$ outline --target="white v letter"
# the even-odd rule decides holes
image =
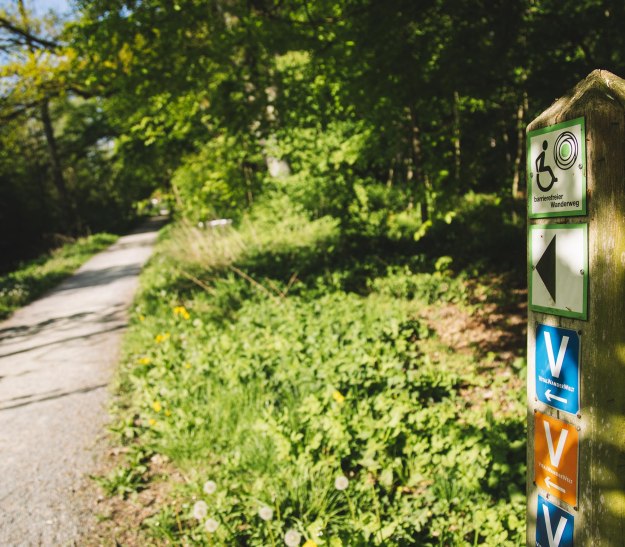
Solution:
[[[551,525],[549,511],[547,505],[543,503],[543,512],[545,520],[547,531],[548,537],[549,547],[558,547],[562,538],[563,533],[568,522],[566,518],[561,517],[559,521],[555,536],[553,535],[553,531]]]
[[[568,430],[564,429],[561,431],[556,450],[554,452],[553,441],[551,435],[549,422],[543,421],[551,464],[555,467],[558,467],[562,454],[566,439],[568,435]]]
[[[554,357],[553,349],[550,334],[549,332],[545,331],[544,334],[548,358],[552,376],[555,378],[559,378],[566,349],[568,345],[569,337],[567,336],[563,336],[558,353],[557,360]]]

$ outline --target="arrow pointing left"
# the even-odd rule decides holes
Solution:
[[[564,493],[566,492],[566,489],[552,482],[551,478],[550,477],[546,477],[545,479],[545,483],[548,488],[551,488],[556,489]]]
[[[556,235],[554,235],[540,259],[538,261],[535,267],[538,274],[554,302],[556,301]]]
[[[545,392],[545,396],[550,403],[552,399],[560,402],[564,404],[568,404],[568,400],[558,396],[552,394],[550,389]]]

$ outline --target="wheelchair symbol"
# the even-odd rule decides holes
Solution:
[[[553,159],[558,168],[565,171],[571,168],[577,160],[579,147],[577,139],[571,132],[565,131],[560,134],[556,140],[553,151]],[[550,166],[545,164],[546,153],[548,148],[548,141],[544,140],[542,144],[542,151],[537,158],[535,164],[537,174],[536,177],[537,185],[542,192],[548,192],[558,180]],[[545,176],[549,176],[549,181],[545,182]],[[540,179],[542,173],[543,175],[543,184]]]
[[[548,146],[548,143],[545,139],[542,144],[542,151],[537,158],[535,163],[537,172],[536,178],[538,187],[541,191],[546,192],[550,190],[558,179],[555,176],[550,166],[545,165],[545,157]],[[540,177],[541,173],[548,173],[550,177],[549,183],[545,186],[541,185]]]

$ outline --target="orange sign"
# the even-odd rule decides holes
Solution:
[[[573,507],[577,507],[578,473],[578,458],[579,436],[577,429],[572,425],[539,412],[535,412],[534,421],[534,479],[537,486]]]

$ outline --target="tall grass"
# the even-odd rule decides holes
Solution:
[[[172,230],[142,277],[143,287],[135,308],[120,375],[116,430],[141,458],[130,459],[127,465],[138,467],[151,453],[167,456],[186,480],[174,486],[169,500],[144,525],[151,541],[219,545],[278,545],[294,529],[308,545],[457,545],[476,542],[489,545],[517,545],[524,535],[524,416],[521,394],[503,387],[496,400],[470,405],[465,394],[486,384],[475,355],[453,353],[438,340],[418,316],[427,305],[442,300],[464,306],[468,290],[462,279],[452,275],[444,258],[435,271],[416,271],[405,263],[368,266],[341,254],[346,247],[334,222],[326,218],[313,221],[285,206],[277,216],[275,205],[244,220],[239,228],[200,229],[182,225]],[[119,470],[101,481],[112,492],[124,492],[142,486]],[[200,500],[207,504],[207,515],[194,518],[194,506]],[[215,492],[202,490],[208,479],[218,484]],[[271,520],[258,516],[261,508],[271,508]],[[354,271],[360,281],[353,292]]]

